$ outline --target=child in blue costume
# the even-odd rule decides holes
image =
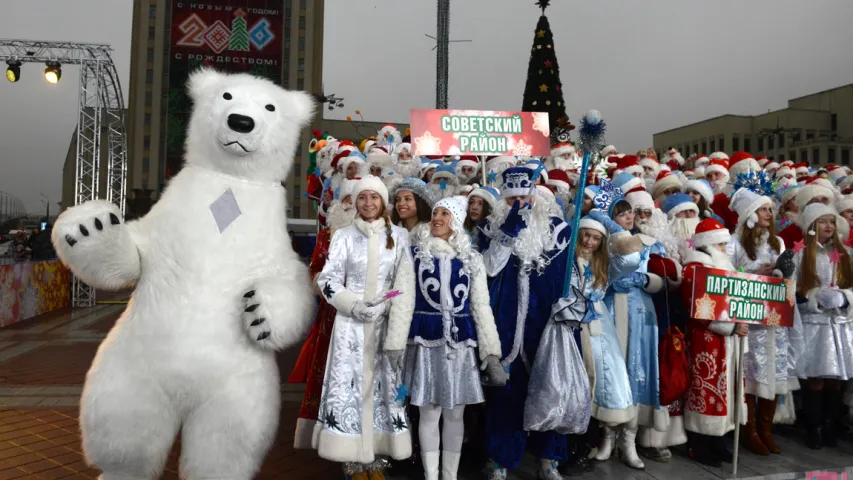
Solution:
[[[567,265],[566,252],[572,230],[564,221],[548,215],[543,202],[533,201],[535,193],[534,172],[528,168],[514,167],[503,171],[502,202],[498,202],[486,229],[491,239],[483,254],[487,273],[489,277],[491,303],[502,347],[502,363],[509,373],[507,386],[486,388],[486,438],[490,464],[487,472],[490,480],[505,480],[508,471],[517,468],[524,454],[529,437],[530,449],[540,460],[539,479],[560,480],[556,462],[567,459],[566,436],[551,432],[528,432],[523,429],[523,411],[528,392],[529,368],[533,365],[542,332],[551,315],[552,305],[562,297],[565,271]]]

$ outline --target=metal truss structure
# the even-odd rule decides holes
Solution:
[[[0,59],[9,63],[51,63],[80,66],[79,81],[78,123],[76,134],[76,175],[74,201],[76,205],[99,197],[101,173],[106,168],[106,199],[119,207],[125,213],[127,172],[127,138],[123,97],[117,72],[111,56],[112,49],[109,45],[67,42],[12,40],[0,40]],[[75,277],[73,281],[72,306],[93,306],[95,302],[95,290]],[[102,135],[105,131],[107,144],[102,146]],[[101,157],[104,151],[107,157],[104,163]]]

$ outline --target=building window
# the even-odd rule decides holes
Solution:
[[[285,50],[287,50],[289,51],[291,43],[289,38],[288,37],[285,41]]]
[[[715,145],[716,147],[716,142],[715,140],[711,140],[710,143],[710,148],[708,152],[706,153],[712,153],[716,151]]]
[[[298,47],[300,51],[304,51],[306,43],[305,38],[304,36],[299,36],[298,39]]]
[[[785,139],[785,135],[784,133],[780,133],[779,135],[779,139],[778,144],[780,149],[782,149],[786,147]]]
[[[806,135],[806,140],[809,141],[814,139],[815,135],[815,131],[813,130],[807,130]]]
[[[146,135],[144,138],[144,140],[143,147],[146,149],[150,148],[150,136]]]
[[[805,149],[804,149],[800,151],[800,162],[807,162],[808,160],[808,151]]]
[[[153,61],[154,59],[154,49],[152,48],[148,48],[147,51],[147,60],[149,61]]]
[[[812,151],[812,163],[815,165],[819,164],[820,160],[820,149],[815,147]]]
[[[145,113],[144,116],[144,124],[146,125],[150,125],[151,121],[151,114],[149,113]]]
[[[298,78],[297,81],[297,90],[304,90],[304,79],[302,78]]]
[[[154,75],[154,74],[153,70],[149,69],[146,72],[146,83],[153,83]]]
[[[836,161],[836,148],[834,147],[828,147],[828,164],[834,164]]]
[[[788,154],[788,159],[790,159],[792,160],[796,158],[796,152],[794,151],[789,151]]]
[[[743,150],[747,152],[750,152],[751,150],[751,138],[749,137],[745,137],[744,140],[744,145]]]
[[[298,156],[302,155],[302,147],[301,142],[297,150],[296,155]]]
[[[298,27],[300,30],[304,30],[306,27],[306,20],[305,16],[300,16],[298,22]]]
[[[300,0],[300,1],[299,5],[301,9],[307,8],[307,0]]]
[[[305,65],[304,61],[300,61],[298,64],[298,71],[304,71],[305,67]]]
[[[837,114],[833,113],[830,117],[830,131],[833,132],[833,133],[837,131]]]
[[[842,148],[841,153],[841,163],[844,165],[850,165],[850,152],[851,154],[850,148]]]
[[[149,188],[149,186],[148,181],[144,181],[141,183],[143,191],[144,190],[148,190]]]
[[[155,27],[149,27],[148,32],[148,39],[150,40],[154,40],[155,38],[156,31]]]
[[[157,9],[156,10],[156,5],[151,5],[149,8],[149,19],[156,19]]]
[[[759,137],[758,140],[758,150],[759,152],[763,152],[764,150],[764,139],[763,137]]]
[[[702,142],[702,152],[704,155],[706,151],[707,153],[707,142]]]
[[[739,136],[735,135],[733,137],[733,143],[732,145],[733,151],[739,151],[740,144],[740,140]],[[721,144],[720,146],[722,151],[724,149],[724,145],[721,140]]]
[[[719,140],[719,151],[725,151],[725,141],[724,137],[720,137]]]
[[[150,91],[146,91],[145,96],[145,104],[146,106],[150,106],[152,105],[153,97],[152,92]]]
[[[698,154],[699,148],[699,147],[698,143],[693,145],[693,153]]]
[[[146,173],[150,171],[150,159],[146,156],[144,156],[142,162],[142,172]]]
[[[768,137],[768,151],[774,150],[775,148],[775,136],[772,136]],[[761,145],[761,143],[758,144]]]

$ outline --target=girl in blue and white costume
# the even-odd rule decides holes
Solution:
[[[603,300],[607,286],[609,259],[606,228],[599,222],[588,216],[580,220],[575,269],[572,279],[572,287],[574,295],[580,290],[586,303],[584,317],[576,319],[587,325],[581,332],[582,352],[593,392],[592,407],[592,417],[608,427],[629,426],[636,421],[637,410],[632,399],[631,387],[624,358],[614,323]],[[597,459],[604,460],[609,459],[613,445],[611,441],[599,449]]]
[[[488,244],[488,239],[481,229],[486,225],[487,219],[495,209],[495,204],[501,200],[501,196],[499,191],[493,187],[485,186],[477,186],[475,183],[475,187],[468,195],[468,200],[467,215],[464,223],[464,227],[469,237],[473,247],[479,251],[481,243]]]
[[[610,263],[609,274],[611,285],[604,300],[615,323],[617,335],[626,361],[634,405],[638,408],[636,422],[621,429],[619,447],[626,463],[634,468],[643,469],[644,465],[636,454],[635,441],[638,427],[648,427],[665,433],[669,426],[669,416],[666,408],[661,406],[659,401],[658,326],[654,304],[650,294],[660,291],[665,283],[660,277],[646,271],[650,254],[666,255],[665,247],[654,238],[640,233],[631,235],[634,225],[634,213],[629,202],[622,200],[622,191],[603,180],[600,193],[594,201],[597,207],[606,207],[610,217],[599,210],[590,211],[590,216],[605,226],[609,234]],[[602,453],[608,453],[616,439],[617,431],[605,426],[602,442]]]
[[[482,403],[485,399],[479,372],[482,364],[491,382],[500,385],[506,383],[506,374],[500,363],[501,345],[490,305],[486,274],[481,255],[474,250],[463,226],[466,216],[466,202],[464,197],[450,197],[438,201],[433,208],[430,227],[417,230],[410,253],[413,259],[400,268],[394,287],[402,292],[391,308],[388,333],[385,342],[386,353],[393,367],[403,371],[404,382],[411,390],[411,403],[420,409],[419,437],[426,480],[438,480],[439,457],[442,465],[442,479],[456,479],[464,432],[463,416],[465,405]],[[443,416],[443,426],[439,435],[439,421]]]

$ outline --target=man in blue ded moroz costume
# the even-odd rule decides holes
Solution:
[[[483,255],[488,278],[491,303],[502,347],[502,364],[510,377],[505,387],[486,387],[486,441],[490,460],[487,470],[489,480],[505,480],[508,471],[517,468],[527,447],[540,459],[539,479],[562,479],[557,470],[557,462],[567,458],[567,437],[554,432],[527,432],[523,428],[525,404],[528,394],[529,372],[534,363],[543,330],[552,315],[552,307],[562,296],[571,227],[564,221],[548,214],[545,202],[536,202],[535,183],[539,172],[524,167],[513,167],[503,171],[502,202],[497,203],[485,229],[489,239]]]

